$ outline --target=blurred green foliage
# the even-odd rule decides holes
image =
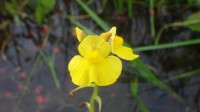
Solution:
[[[56,0],[36,0],[35,16],[36,22],[40,25],[41,25],[45,18],[46,14],[50,12],[50,9],[51,11],[56,2]]]
[[[191,5],[200,5],[200,0],[188,0],[188,4]]]
[[[14,15],[16,10],[17,10],[17,8],[16,3],[12,2],[6,2],[5,5],[6,10],[11,14]]]
[[[192,23],[187,25],[185,25],[191,29],[191,30],[200,32],[200,12],[196,12],[198,13],[194,13],[190,15],[189,15],[185,22],[194,22],[192,25]]]

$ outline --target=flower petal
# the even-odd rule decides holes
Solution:
[[[132,49],[127,47],[121,46],[121,47],[115,50],[114,53],[115,54],[121,58],[127,60],[133,60],[139,57],[139,55],[133,54],[133,53]]]
[[[114,40],[113,38],[111,45],[112,43],[112,51],[113,51],[121,47],[122,47],[123,42],[123,38],[122,38],[118,36],[114,36]]]
[[[96,49],[99,51],[102,57],[105,57],[109,55],[111,48],[111,47],[104,39],[99,37],[100,36],[93,35],[89,35],[86,37],[85,38],[79,45],[78,48],[79,52],[83,57],[87,57],[88,54],[91,50]]]
[[[87,36],[86,33],[77,27],[75,29],[78,41],[80,42]]]
[[[104,33],[100,34],[100,37],[107,41],[111,41],[114,37],[116,33],[116,27],[112,27],[109,31]]]
[[[123,59],[128,60],[133,60],[139,57],[139,55],[134,54],[131,48],[123,46],[122,43],[123,45],[123,38],[119,37],[120,36],[115,36],[113,41],[112,42],[112,53],[116,54],[118,56]]]
[[[112,35],[112,33],[108,32],[104,32],[106,33],[103,33],[99,36],[102,38],[106,41],[110,41],[109,40]]]
[[[69,63],[68,67],[70,74],[72,78],[72,82],[77,85],[80,86],[86,85],[90,85],[92,81],[92,78],[90,77],[89,70],[90,66],[87,62],[87,60],[82,57],[78,55],[76,55],[76,56],[72,58],[72,59]]]
[[[113,39],[116,34],[116,27],[112,27],[109,31],[111,34],[112,32],[111,39]]]
[[[104,58],[101,63],[97,64],[95,64],[92,66],[91,67],[91,72],[90,70],[91,76],[94,76],[94,79],[93,79],[95,83],[99,86],[106,86],[112,84],[117,80],[121,73],[122,68],[122,64],[120,59],[115,56],[109,56],[105,58]]]

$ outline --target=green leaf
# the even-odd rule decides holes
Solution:
[[[39,25],[42,24],[42,23],[44,16],[42,9],[39,5],[38,7],[37,5],[35,13],[35,17],[36,21]]]
[[[198,21],[200,21],[200,16],[200,12],[196,12],[198,13],[194,13],[189,16],[188,17],[185,22]],[[194,31],[196,31],[200,32],[200,22],[199,23],[191,24],[186,25],[187,27]]]
[[[37,0],[36,2],[35,17],[36,21],[39,25],[42,24],[42,23],[44,19],[46,14],[49,13],[53,6],[55,5],[56,1],[57,0]]]
[[[37,3],[38,1],[41,6],[42,6],[44,13],[48,13],[52,8],[55,4],[56,2],[56,0],[37,0]]]

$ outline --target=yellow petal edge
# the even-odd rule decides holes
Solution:
[[[85,32],[79,28],[77,26],[75,29],[77,38],[80,43],[86,36],[87,36]]]

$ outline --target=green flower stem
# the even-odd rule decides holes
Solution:
[[[75,92],[77,92],[79,90],[84,89],[82,88],[94,87],[94,85],[89,85],[91,86],[80,86],[76,88],[71,91],[70,90],[69,96],[73,96]]]
[[[95,83],[94,86],[94,90],[90,100],[90,112],[95,112],[95,101],[98,96],[98,87]]]

